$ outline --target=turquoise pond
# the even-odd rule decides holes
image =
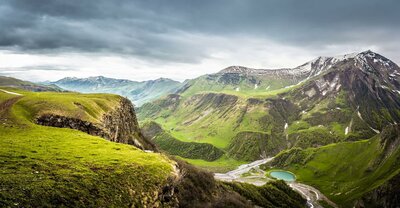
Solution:
[[[289,172],[285,171],[271,171],[270,174],[273,178],[280,179],[286,181],[295,181],[295,175]]]

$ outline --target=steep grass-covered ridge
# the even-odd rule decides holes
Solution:
[[[112,142],[98,136],[90,135],[81,131],[69,128],[58,128],[36,124],[36,119],[43,115],[56,115],[65,118],[73,118],[102,128],[103,116],[107,115],[120,107],[121,97],[115,95],[66,93],[34,93],[11,88],[4,88],[9,92],[13,92],[17,94],[0,92],[0,111],[1,116],[0,131],[0,161],[1,165],[0,182],[0,207],[12,206],[29,207],[57,206],[78,207],[106,207],[113,206],[117,207],[138,206],[161,206],[163,195],[169,195],[162,190],[168,186],[172,179],[176,177],[175,162],[158,153],[147,153],[132,145]]]

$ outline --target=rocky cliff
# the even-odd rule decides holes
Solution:
[[[372,191],[365,194],[364,195],[361,199],[356,202],[355,207],[363,208],[366,207],[398,207],[400,203],[400,174],[398,174],[391,179]]]
[[[68,117],[60,115],[50,114],[45,114],[41,115],[36,118],[36,123],[40,125],[50,126],[62,128],[69,128],[79,130],[95,136],[99,136],[111,141],[121,143],[133,145],[141,149],[155,151],[156,149],[152,143],[143,137],[138,124],[133,104],[127,99],[121,97],[119,104],[117,107],[103,115],[99,122],[96,123],[82,120],[79,118]]]
[[[361,199],[357,200],[355,207],[361,207],[359,208],[368,207],[399,207],[400,201],[400,173],[397,172],[394,176],[376,188],[364,194]],[[373,163],[373,167],[379,166],[385,161],[393,155],[396,157],[397,162],[399,157],[400,135],[400,125],[392,125],[385,128],[381,134],[381,138],[380,145],[383,150],[383,154]],[[393,170],[394,173],[397,170]],[[395,163],[398,164],[398,162]]]

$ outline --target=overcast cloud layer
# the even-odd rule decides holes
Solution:
[[[102,0],[43,0],[39,1],[25,0],[5,0],[0,3],[0,73],[28,80],[53,80],[68,76],[86,77],[100,75],[137,80],[154,79],[160,77],[167,77],[180,80],[214,72],[230,65],[242,65],[259,68],[294,67],[318,56],[329,56],[361,51],[369,49],[376,51],[400,64],[400,11],[400,3],[396,0],[347,0],[333,1],[311,0],[302,1],[296,0],[204,0],[200,1],[178,0],[150,0],[146,1]]]

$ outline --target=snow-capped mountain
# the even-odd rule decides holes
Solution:
[[[330,69],[336,64],[340,62],[351,60],[355,60],[357,62],[354,64],[359,64],[361,69],[372,72],[371,64],[375,66],[381,65],[388,68],[392,75],[390,76],[396,76],[396,69],[398,69],[397,65],[388,59],[378,54],[369,50],[359,53],[353,53],[344,55],[329,57],[319,57],[294,68],[270,69],[257,69],[240,66],[231,66],[224,69],[215,74],[238,74],[250,76],[272,76],[291,77],[299,79],[302,78],[309,78],[321,74],[321,73]]]

